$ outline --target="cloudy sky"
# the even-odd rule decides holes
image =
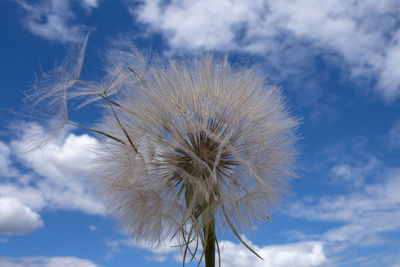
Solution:
[[[300,147],[301,154],[298,160],[300,178],[293,181],[291,190],[284,198],[280,208],[272,211],[272,222],[249,230],[244,237],[265,260],[260,260],[244,248],[228,233],[221,242],[223,266],[243,267],[250,266],[268,267],[311,266],[400,266],[400,16],[400,2],[396,0],[325,0],[281,1],[259,0],[250,1],[240,0],[141,0],[8,0],[0,2],[0,75],[1,79],[0,118],[0,266],[179,266],[182,258],[179,250],[169,245],[155,249],[131,240],[119,230],[114,220],[107,215],[93,184],[91,161],[95,156],[92,148],[98,144],[96,137],[87,132],[68,127],[39,149],[32,150],[44,131],[41,125],[7,109],[20,110],[24,91],[32,87],[36,73],[49,70],[65,56],[66,48],[82,34],[91,31],[82,76],[90,78],[101,76],[102,55],[111,42],[129,37],[139,49],[149,51],[162,58],[181,56],[188,57],[210,51],[218,55],[228,54],[232,63],[251,65],[268,75],[268,83],[282,87],[292,113],[302,118]],[[95,110],[73,114],[75,121],[91,123]]]

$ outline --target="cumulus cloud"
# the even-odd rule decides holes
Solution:
[[[262,261],[241,244],[236,244],[229,241],[222,241],[220,245],[221,247],[221,266],[242,267],[246,266],[263,267],[286,267],[297,266],[301,267],[322,266],[327,261],[323,248],[323,244],[320,242],[302,242],[290,244],[276,245],[272,245],[261,247],[256,246],[253,244],[249,245],[265,260]]]
[[[74,257],[26,257],[14,258],[0,257],[0,266],[15,267],[51,267],[55,266],[60,267],[94,267],[99,266],[86,259],[82,259]]]
[[[66,42],[75,41],[80,34],[88,28],[76,21],[76,15],[73,13],[71,5],[78,4],[84,9],[89,12],[94,8],[98,8],[98,0],[83,0],[75,1],[53,0],[42,0],[36,3],[31,3],[25,0],[15,0],[22,10],[23,12],[23,16],[21,20],[23,26],[28,30],[35,35],[52,41],[61,42]]]
[[[22,152],[19,156],[23,163],[32,170],[34,174],[38,174],[42,178],[36,178],[33,182],[40,191],[44,200],[44,204],[49,208],[78,210],[92,214],[103,214],[103,206],[97,201],[90,182],[90,178],[92,175],[92,165],[95,155],[92,149],[98,144],[97,139],[85,134],[78,136],[70,132],[64,136],[57,139],[53,139],[45,145],[28,153],[23,153],[30,144],[34,141],[32,136],[35,136],[40,129],[38,125],[30,124],[19,138],[11,142],[12,148],[16,151]],[[29,185],[20,189],[32,189]]]
[[[261,260],[241,244],[225,240],[220,241],[219,244],[221,251],[221,266],[243,267],[247,266],[262,267],[283,267],[300,266],[298,267],[324,266],[323,264],[327,263],[327,259],[324,252],[324,246],[322,242],[316,241],[312,241],[274,245],[258,246],[252,243],[244,237],[241,237],[265,260]],[[159,247],[154,247],[128,239],[122,239],[120,240],[109,240],[107,243],[109,250],[108,258],[113,257],[113,254],[122,252],[122,248],[126,247],[145,250],[151,252],[152,256],[147,258],[150,261],[165,262],[171,255],[176,261],[181,262],[183,257],[182,253],[177,245],[176,241],[169,241],[163,244]]]
[[[232,50],[248,52],[263,55],[272,64],[283,67],[282,71],[288,67],[283,61],[290,61],[300,68],[304,61],[320,54],[327,59],[340,58],[333,61],[339,66],[348,68],[351,77],[357,80],[376,80],[376,91],[387,100],[392,100],[400,96],[400,77],[397,66],[400,59],[399,38],[400,32],[398,28],[400,5],[398,1],[392,0],[378,2],[373,0],[363,1],[339,1],[331,0],[322,2],[317,0],[301,1],[302,2],[288,0],[280,1],[259,0],[255,1],[226,0],[216,1],[212,0],[198,1],[181,0],[173,1],[152,0],[148,1],[126,0],[129,11],[139,23],[147,24],[151,31],[162,33],[173,51],[208,49],[225,51]]]
[[[128,8],[132,14],[137,17],[140,22],[146,23],[155,29],[165,33],[172,48],[183,48],[187,47],[193,49],[201,48],[216,49],[223,47],[232,48],[237,45],[234,41],[236,35],[234,27],[252,20],[257,16],[257,10],[260,6],[260,1],[249,1],[251,2],[225,0],[219,1],[174,1],[167,4],[157,1],[141,1],[142,4],[138,7],[134,5]],[[132,3],[136,1],[128,1]]]
[[[39,214],[35,213],[32,209],[27,206],[23,204],[18,200],[14,198],[8,198],[0,197],[0,234],[8,235],[13,234],[26,234],[31,232],[44,225],[41,219]]]
[[[6,225],[14,225],[20,230],[2,230],[2,232],[17,233],[30,232],[42,225],[38,212],[45,209],[75,210],[90,214],[104,215],[104,206],[96,197],[91,179],[91,164],[95,156],[92,149],[98,144],[96,139],[88,135],[78,135],[65,131],[60,137],[53,139],[44,146],[30,152],[26,153],[26,149],[31,147],[42,128],[35,124],[25,124],[22,133],[8,144],[0,143],[0,150],[9,151],[3,154],[6,165],[11,168],[17,157],[26,170],[24,174],[20,171],[8,176],[8,179],[3,179],[0,183],[0,199],[7,200],[9,204],[3,206],[4,217],[0,218],[0,223],[4,221],[3,229],[8,229]],[[4,208],[12,204],[14,208],[10,210]],[[11,154],[14,154],[14,161],[11,160]]]

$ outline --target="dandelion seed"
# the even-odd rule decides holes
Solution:
[[[227,59],[219,61],[209,55],[190,61],[171,60],[167,65],[150,64],[129,42],[108,52],[105,78],[100,82],[84,82],[79,80],[79,74],[62,76],[71,78],[41,89],[31,97],[41,103],[47,100],[50,105],[60,100],[67,106],[67,101],[73,98],[83,99],[81,105],[102,101],[105,114],[95,129],[90,129],[103,139],[98,166],[98,172],[109,210],[126,230],[137,240],[157,245],[167,238],[179,238],[183,253],[183,264],[188,259],[205,260],[207,267],[215,265],[215,248],[219,250],[216,233],[225,229],[231,229],[242,243],[257,255],[241,238],[240,234],[249,229],[258,221],[270,221],[270,210],[278,203],[280,195],[287,187],[288,178],[295,176],[293,163],[296,152],[295,148],[297,120],[288,113],[280,88],[266,88],[264,78],[251,69],[232,70]],[[78,65],[83,63],[84,46],[79,53]],[[72,73],[80,70],[80,65],[71,69]],[[200,243],[203,249],[201,255],[198,248]]]

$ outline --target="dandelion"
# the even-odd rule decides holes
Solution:
[[[57,82],[39,83],[35,91],[27,99],[37,105],[64,111],[64,122],[95,132],[103,142],[99,153],[97,173],[100,178],[108,210],[117,218],[122,228],[128,231],[134,239],[156,245],[169,238],[179,240],[183,255],[183,264],[189,259],[205,260],[206,267],[215,266],[215,250],[219,251],[217,232],[230,229],[244,245],[258,256],[241,238],[241,234],[260,221],[270,221],[270,210],[278,204],[280,195],[286,190],[288,178],[295,176],[293,163],[296,152],[295,148],[297,120],[288,111],[279,87],[265,87],[265,78],[250,68],[232,69],[227,59],[217,61],[211,54],[192,60],[171,60],[165,64],[151,63],[127,41],[107,52],[104,78],[98,82],[85,82],[79,79],[87,38],[82,45],[75,53],[79,55],[75,65],[68,64],[69,68],[61,67],[57,69]],[[67,116],[68,105],[74,98],[79,107],[99,102],[104,111],[95,128],[86,128],[70,121]],[[61,103],[62,109],[56,107],[54,103]]]

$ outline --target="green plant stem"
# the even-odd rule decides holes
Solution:
[[[206,251],[204,252],[205,258],[205,267],[215,267],[215,245],[216,241],[215,226],[215,215],[213,211],[210,217],[210,221],[205,225],[203,229],[205,240],[204,248],[202,248]]]

